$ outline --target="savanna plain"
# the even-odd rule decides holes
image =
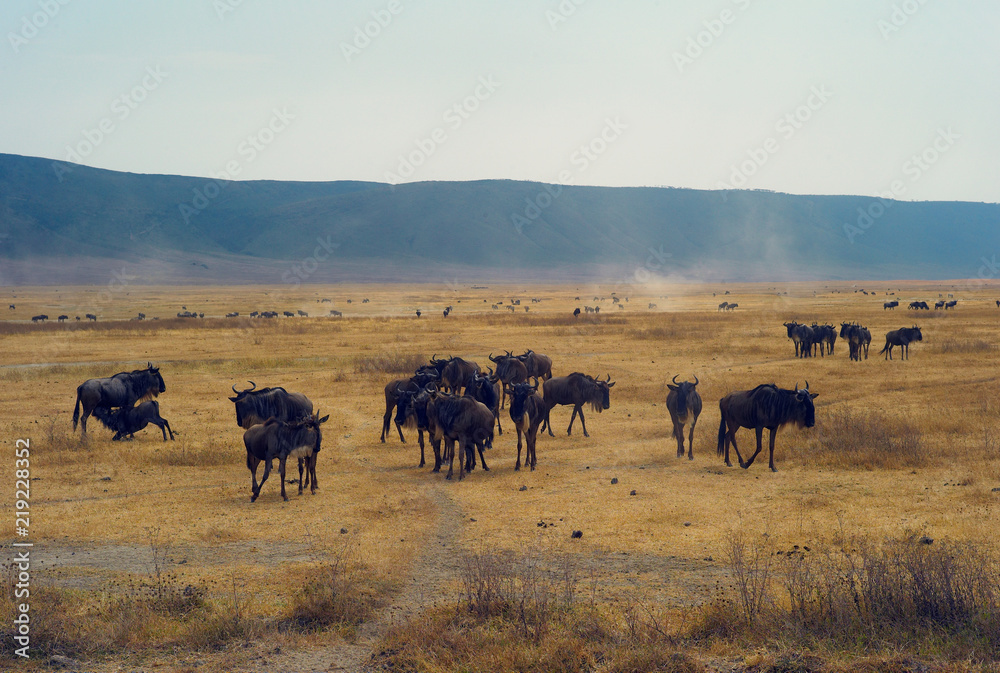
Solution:
[[[960,282],[877,282],[639,286],[613,288],[587,284],[519,286],[361,285],[279,287],[128,287],[114,294],[91,287],[7,288],[0,328],[0,432],[8,481],[0,497],[14,529],[14,442],[31,440],[31,660],[14,662],[15,569],[8,565],[0,614],[3,670],[200,671],[969,671],[1000,670],[1000,438],[999,289]],[[607,411],[585,409],[588,438],[577,420],[568,436],[569,406],[552,410],[553,437],[538,434],[537,469],[514,471],[516,436],[506,408],[487,462],[458,481],[421,467],[415,429],[392,427],[380,443],[386,382],[408,376],[432,356],[458,356],[491,366],[487,355],[529,349],[551,356],[555,377],[577,371],[615,381]],[[242,436],[229,397],[249,382],[305,393],[327,421],[317,465],[319,490],[281,500],[276,471],[253,504]],[[716,452],[721,396],[768,382],[787,389],[807,383],[817,396],[815,428],[779,430],[772,474],[765,449],[750,468],[726,467]],[[167,389],[157,400],[177,437],[165,443],[153,425],[120,443],[92,417],[85,441],[71,421],[76,389],[84,380],[145,367],[158,365]],[[843,340],[826,357],[797,358],[782,322],[859,322],[874,335],[867,359],[852,363]],[[664,402],[672,377],[698,381],[704,406],[694,434],[693,460],[679,457]],[[917,324],[924,334],[904,360],[879,355],[887,331]],[[938,301],[951,293],[959,303],[950,310],[907,311],[910,300]],[[292,311],[296,317],[249,319],[254,310]],[[744,456],[754,444],[752,429],[737,434]],[[99,321],[74,320],[97,306]],[[205,318],[175,318],[182,309],[205,314]],[[739,303],[735,311],[718,311],[722,301]]]

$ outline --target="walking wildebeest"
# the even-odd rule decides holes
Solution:
[[[311,482],[311,491],[314,495],[318,485],[315,470],[317,455],[321,448],[322,435],[320,425],[328,420],[329,416],[320,418],[316,415],[311,415],[289,422],[279,420],[273,417],[262,423],[253,425],[244,432],[244,442],[247,453],[247,466],[251,473],[252,488],[251,503],[256,500],[272,469],[272,462],[276,457],[279,461],[279,472],[281,484],[281,495],[284,501],[288,501],[285,489],[286,462],[289,457],[299,460],[299,495],[303,493],[303,463],[307,472],[306,483]],[[256,469],[261,461],[265,461],[265,468],[259,486],[256,481]]]
[[[947,311],[948,308],[953,308],[957,306],[957,300],[951,300],[946,302],[944,307]]]
[[[673,433],[678,443],[677,457],[684,457],[684,426],[689,424],[688,451],[688,459],[693,461],[693,435],[696,423],[702,408],[702,400],[695,388],[699,382],[696,375],[694,383],[686,381],[677,384],[676,374],[668,386],[670,390],[666,398],[666,406],[671,418],[673,426]]]
[[[118,441],[127,438],[131,439],[135,433],[143,429],[149,424],[153,424],[160,428],[163,436],[163,441],[167,441],[167,433],[170,432],[170,440],[174,440],[174,435],[166,419],[160,417],[158,402],[154,400],[147,400],[134,407],[124,407],[113,410],[107,407],[98,406],[93,411],[93,416],[103,423],[108,429],[115,431],[112,441]]]
[[[730,442],[736,451],[740,466],[745,469],[749,468],[762,449],[762,435],[764,427],[769,430],[769,468],[776,473],[773,458],[775,436],[778,429],[789,423],[793,423],[799,427],[813,427],[815,423],[815,411],[813,400],[819,393],[809,393],[807,381],[805,388],[792,390],[780,389],[774,384],[762,384],[752,390],[732,392],[721,399],[719,404],[721,417],[718,439],[717,455],[725,455],[725,464],[731,467],[729,452]],[[756,449],[753,455],[744,463],[735,440],[736,431],[741,427],[752,428],[756,434]]]
[[[883,307],[884,311],[885,309],[889,309],[891,310],[898,306],[899,304],[900,303],[896,300],[891,300],[893,301],[884,302]]]
[[[148,363],[147,368],[128,372],[121,372],[107,378],[89,379],[78,387],[75,407],[72,419],[74,432],[79,421],[82,426],[81,438],[86,436],[87,419],[98,406],[110,408],[120,407],[131,408],[138,402],[154,398],[165,391],[165,385],[159,370]],[[83,408],[82,418],[80,414],[81,403]]]
[[[537,353],[528,348],[525,353],[515,357],[525,364],[529,378],[536,377],[544,381],[552,378],[552,359],[548,356]]]
[[[69,315],[59,315],[57,319],[59,322],[63,322],[69,319]]]
[[[886,334],[886,344],[878,354],[886,353],[886,359],[892,359],[892,348],[899,345],[901,349],[901,359],[908,359],[908,347],[910,342],[917,341],[922,341],[922,334],[919,327],[915,326],[911,328],[903,328],[891,331]]]
[[[522,383],[509,386],[507,392],[511,400],[509,414],[516,427],[518,439],[517,449],[516,472],[520,469],[520,463],[522,444],[522,434],[524,435],[527,447],[525,458],[525,466],[534,471],[536,464],[536,443],[538,429],[547,413],[544,401],[537,393],[538,384],[536,378],[536,384]]]
[[[793,340],[796,357],[811,357],[813,353],[813,347],[815,339],[815,335],[813,329],[806,325],[794,321],[789,323],[783,323],[787,330],[788,337]]]
[[[489,359],[497,365],[496,375],[503,387],[501,391],[501,402],[500,407],[503,409],[506,397],[506,386],[526,382],[529,378],[527,365],[518,358],[512,355],[511,351],[507,351],[507,355],[498,356],[494,357],[491,352]]]
[[[543,429],[547,429],[550,436],[554,436],[551,429],[550,418],[551,409],[557,405],[573,405],[574,407],[567,433],[570,436],[575,417],[579,414],[585,437],[589,437],[585,424],[583,405],[589,403],[597,414],[610,407],[609,389],[616,384],[610,380],[610,373],[606,381],[601,381],[577,371],[567,376],[554,377],[544,382],[543,391],[546,409]]]
[[[420,461],[418,467],[425,467],[425,455],[424,432],[428,433],[429,439],[434,442],[433,432],[427,416],[427,404],[432,393],[437,392],[433,388],[427,386],[417,389],[397,389],[396,411],[394,420],[398,428],[403,425],[418,432],[418,443],[420,450]],[[437,458],[433,472],[440,471],[439,448],[435,454]]]

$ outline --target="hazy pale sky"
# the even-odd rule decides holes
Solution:
[[[504,178],[591,185],[769,189],[800,194],[886,194],[906,200],[1000,201],[1000,4],[994,0],[714,0],[362,1],[170,0],[5,0],[1,5],[0,152],[46,157],[123,171],[257,179],[409,181]]]

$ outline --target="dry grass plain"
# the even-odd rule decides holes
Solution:
[[[620,290],[626,309],[612,306],[609,286],[465,286],[129,287],[103,303],[99,323],[72,322],[99,299],[94,288],[3,288],[14,309],[0,315],[0,433],[10,467],[15,439],[31,439],[33,582],[59,593],[58,608],[97,621],[118,619],[100,607],[130,582],[145,581],[167,568],[177,586],[203,587],[205,597],[244,621],[291,618],[304,584],[331,559],[348,559],[375,611],[354,628],[275,628],[193,646],[176,619],[161,619],[112,638],[105,652],[44,645],[34,665],[47,667],[45,654],[63,653],[85,660],[84,670],[323,670],[360,667],[391,625],[437,605],[455,605],[463,557],[478,551],[508,550],[574,570],[578,593],[597,606],[647,605],[682,620],[732,581],[726,552],[734,534],[766,538],[775,550],[831,546],[852,538],[972,542],[996,554],[1000,501],[1000,375],[997,294],[958,283],[891,282],[635,287]],[[614,379],[610,409],[599,415],[586,409],[588,439],[577,424],[567,437],[568,407],[552,411],[555,438],[539,437],[537,470],[514,472],[515,436],[505,431],[487,454],[491,472],[475,471],[460,483],[419,468],[415,431],[379,442],[385,382],[408,374],[414,360],[450,354],[488,364],[487,354],[528,348],[551,355],[556,376],[578,371]],[[320,491],[280,501],[276,472],[252,505],[242,440],[228,396],[248,380],[304,392],[322,414],[330,413],[318,462]],[[788,388],[806,381],[816,393],[816,428],[779,432],[773,474],[767,469],[766,449],[750,469],[727,468],[715,453],[720,396],[769,381]],[[167,387],[158,400],[178,439],[164,444],[154,427],[121,444],[93,419],[89,441],[82,443],[70,424],[76,388],[82,381],[144,366],[148,360],[159,366]],[[827,358],[796,359],[781,322],[861,322],[874,334],[870,357],[849,362],[845,343]],[[678,459],[664,403],[667,381],[698,376],[704,408],[695,433],[694,460]],[[709,670],[760,669],[760,653],[783,646],[714,642],[698,651]],[[924,332],[906,362],[879,357],[885,331],[917,323]],[[275,309],[324,314],[333,306],[344,318],[224,319],[225,312]],[[955,310],[913,312],[905,303],[951,293],[960,301]],[[39,313],[71,315],[70,324],[31,325],[26,319]],[[56,644],[99,638],[80,625],[76,634],[44,635]],[[168,319],[184,307],[207,314],[204,320]],[[523,301],[515,313],[490,307],[512,296]],[[600,314],[571,317],[573,307],[599,304]],[[893,311],[882,310],[889,290],[903,305]],[[2,494],[5,511],[13,513],[12,483]],[[734,313],[715,310],[723,299],[740,305]],[[741,448],[752,446],[753,432],[740,430]],[[159,321],[126,321],[140,310]],[[44,615],[37,618],[36,639],[45,634]],[[869,428],[859,441],[848,435],[861,426]]]

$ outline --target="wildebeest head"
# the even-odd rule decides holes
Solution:
[[[678,416],[682,417],[686,415],[687,411],[688,400],[690,396],[694,391],[699,381],[696,375],[694,383],[687,381],[679,383],[676,381],[677,375],[675,375],[668,387],[672,391],[676,391],[676,411]]]
[[[510,399],[510,416],[515,419],[520,419],[524,414],[525,401],[532,395],[537,393],[538,385],[536,377],[536,382],[532,384],[525,382],[506,386],[506,392]]]
[[[497,408],[500,401],[499,390],[495,385],[495,375],[490,367],[488,375],[483,375],[478,372],[474,373],[470,382],[467,392],[478,401],[482,403],[492,410]]]
[[[321,447],[322,434],[320,426],[329,419],[329,415],[320,417],[318,412],[285,423],[285,427],[290,434],[288,440],[291,450],[311,444],[314,453],[319,451]]]
[[[799,323],[793,321],[791,322],[787,322],[783,323],[787,330],[787,336],[792,339],[795,328],[799,326]]]
[[[804,389],[799,389],[796,382],[794,394],[794,401],[790,410],[790,415],[789,422],[795,423],[799,427],[812,428],[815,424],[815,409],[813,401],[818,395],[818,393],[810,393],[807,380]]]
[[[911,337],[911,341],[922,341],[922,334],[920,328],[915,325],[910,330]]]
[[[610,388],[614,386],[616,382],[611,381],[610,374],[607,374],[607,380],[591,379],[593,386],[589,401],[593,409],[599,413],[603,410],[610,408]]]
[[[849,337],[854,327],[851,323],[842,323],[840,333],[840,337],[845,339]]]

